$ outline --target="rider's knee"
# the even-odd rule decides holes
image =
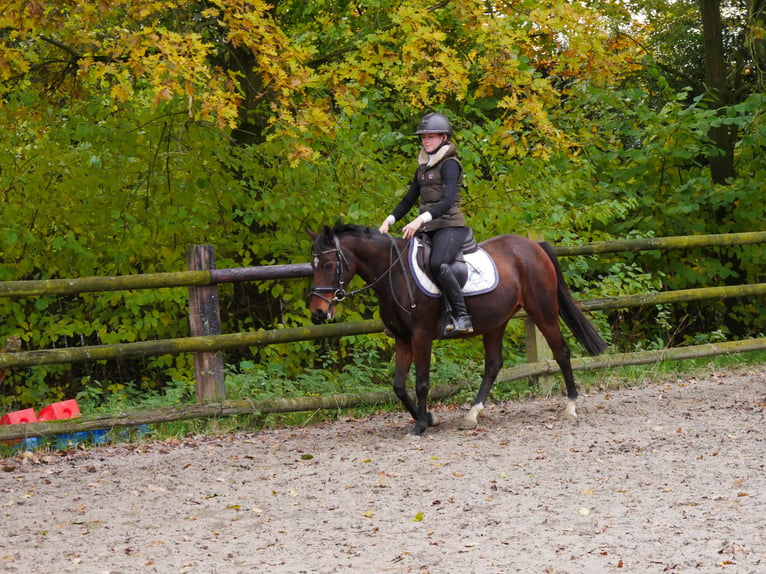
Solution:
[[[450,266],[446,263],[442,263],[432,266],[431,270],[434,275],[438,277],[446,275],[451,272]]]

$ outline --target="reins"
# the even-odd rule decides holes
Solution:
[[[410,309],[414,309],[416,305],[409,275],[402,264],[402,270],[410,301]],[[406,311],[399,302],[393,285],[393,278],[389,272],[389,281],[392,294],[397,304]],[[397,255],[397,262],[402,260],[402,254],[398,247],[395,240],[391,238],[392,251],[396,249]],[[393,266],[393,263],[386,272],[388,273]],[[390,259],[394,259],[393,258],[390,254]]]
[[[410,301],[410,308],[416,308],[412,286],[409,276],[402,262],[403,253],[399,248],[394,238],[391,236],[391,249],[389,258],[391,262],[387,269],[372,282],[358,289],[348,292],[344,289],[343,272],[344,262],[348,267],[348,261],[340,246],[337,234],[334,238],[334,248],[313,254],[315,258],[321,255],[335,253],[338,264],[336,268],[337,287],[330,286],[326,287],[312,287],[309,296],[316,296],[329,303],[340,303],[348,297],[356,295],[374,287],[388,274],[392,293],[397,301],[393,284],[393,277],[391,271],[398,262],[401,266]],[[332,298],[325,297],[323,293],[332,293]],[[392,258],[395,250],[397,255],[396,259]]]

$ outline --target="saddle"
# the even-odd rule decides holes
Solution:
[[[464,287],[468,278],[468,266],[466,262],[465,255],[476,252],[479,248],[474,235],[472,228],[469,227],[460,252],[455,260],[450,264],[453,274],[458,281],[461,287]],[[426,275],[431,281],[435,281],[431,273],[429,264],[432,247],[430,235],[425,234],[420,234],[417,252],[417,265]]]
[[[461,287],[463,294],[467,296],[484,294],[492,291],[498,286],[499,278],[495,263],[487,251],[477,244],[471,231],[467,237],[460,255],[451,267]],[[441,290],[430,275],[428,262],[430,257],[430,244],[426,245],[422,234],[412,238],[409,259],[413,277],[418,288],[429,297],[438,298],[442,296]]]

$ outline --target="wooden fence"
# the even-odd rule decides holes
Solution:
[[[0,426],[0,440],[110,427],[210,416],[225,416],[247,412],[281,412],[319,408],[341,408],[383,400],[379,393],[360,397],[331,397],[322,399],[328,406],[314,404],[308,406],[298,399],[261,402],[225,400],[221,351],[232,348],[373,333],[383,331],[382,321],[375,320],[234,334],[220,334],[217,283],[228,283],[303,278],[312,275],[309,263],[215,270],[212,246],[196,246],[187,253],[188,271],[128,276],[9,282],[0,283],[0,297],[33,297],[43,295],[64,295],[134,289],[150,289],[187,286],[190,294],[190,337],[130,343],[41,350],[0,354],[0,369],[40,365],[141,357],[192,352],[195,356],[198,405],[108,416],[83,417],[69,421]],[[766,232],[609,241],[577,246],[558,246],[554,248],[559,257],[645,250],[664,250],[766,243]],[[695,300],[766,295],[766,283],[759,283],[596,299],[581,302],[584,310],[605,310],[675,303]],[[574,360],[573,369],[578,370],[638,364],[766,349],[766,338],[640,353],[629,353]],[[553,361],[544,360],[501,371],[499,381],[555,373],[559,368]],[[450,387],[438,392],[457,392],[459,387]]]

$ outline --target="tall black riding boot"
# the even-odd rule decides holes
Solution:
[[[463,295],[460,286],[451,269],[448,264],[442,264],[439,269],[438,277],[438,281],[441,288],[450,305],[452,312],[452,323],[445,326],[445,333],[451,336],[455,335],[468,334],[473,332],[473,328],[470,315],[467,312]]]

